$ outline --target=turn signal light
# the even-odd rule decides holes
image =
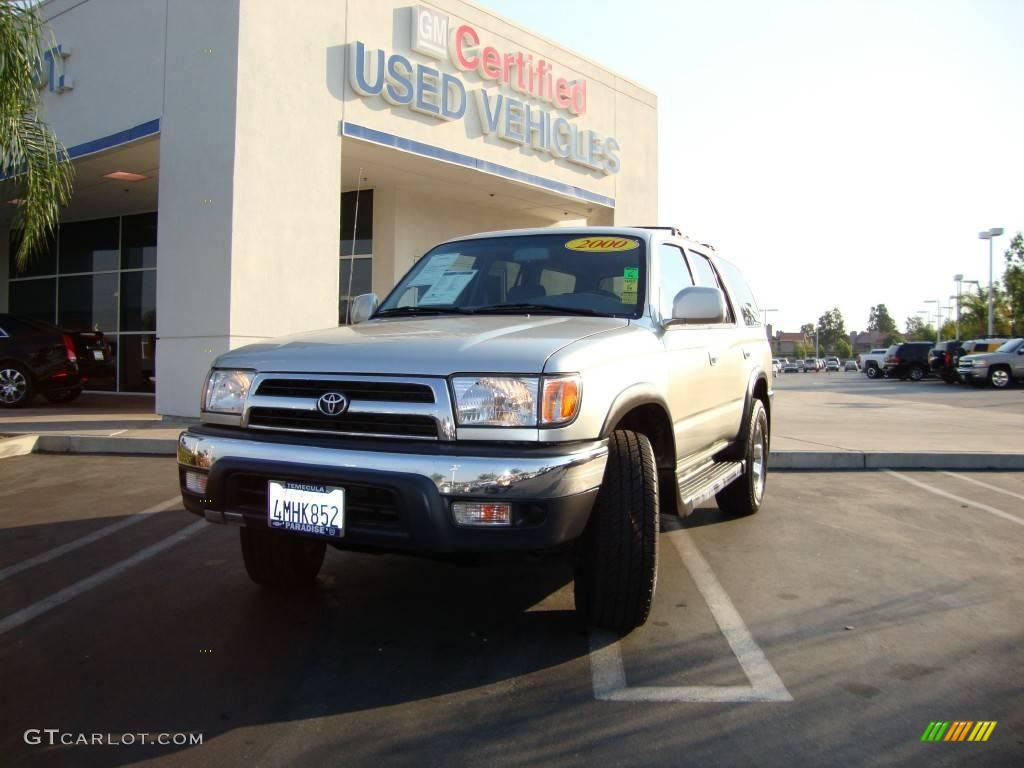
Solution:
[[[198,495],[205,496],[207,489],[208,476],[202,473],[190,471],[185,471],[185,483],[186,489],[190,492]]]
[[[580,379],[578,375],[557,378],[544,378],[543,383],[543,392],[541,414],[541,424],[546,425],[558,424],[570,421],[575,417],[578,411],[580,402]]]
[[[457,524],[468,526],[511,526],[511,505],[506,503],[493,504],[489,503],[465,502],[453,502],[452,511]]]

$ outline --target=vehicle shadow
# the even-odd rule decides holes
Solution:
[[[526,559],[487,565],[463,565],[390,555],[378,556],[330,551],[315,588],[305,593],[284,594],[257,588],[244,573],[234,529],[214,526],[181,546],[53,613],[59,633],[40,620],[0,639],[0,655],[8,690],[26,692],[0,703],[0,718],[11,727],[0,748],[15,764],[116,766],[173,755],[196,747],[135,745],[112,748],[56,746],[45,749],[26,745],[21,737],[25,729],[53,727],[76,734],[202,733],[206,751],[221,735],[271,724],[318,721],[339,715],[364,712],[375,720],[392,707],[427,700],[443,702],[450,693],[483,700],[542,684],[552,670],[575,659],[585,666],[589,637],[573,612],[571,593],[559,592],[571,582],[572,570],[564,559]],[[580,676],[580,689],[559,695],[588,696],[590,680]],[[222,762],[237,763],[237,755],[224,753]],[[59,688],[59,695],[49,696],[41,686]]]

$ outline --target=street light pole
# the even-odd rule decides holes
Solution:
[[[993,228],[979,233],[979,239],[984,239],[989,241],[989,274],[988,297],[988,336],[992,337],[994,333],[993,288],[993,240],[1004,233],[1003,228]]]
[[[961,289],[963,278],[963,274],[957,274],[953,276],[957,286],[956,303],[956,322],[955,326],[956,332],[956,340],[960,340],[961,297]]]
[[[936,303],[936,317],[938,322],[941,311],[941,304],[940,300],[924,300],[924,303]],[[941,325],[937,322],[938,327],[937,332],[937,342],[941,340]],[[930,313],[929,315],[929,321],[930,319]]]

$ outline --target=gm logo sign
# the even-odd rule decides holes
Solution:
[[[443,59],[447,57],[449,18],[433,9],[421,5],[412,8],[412,22],[411,49],[419,53],[437,59]]]

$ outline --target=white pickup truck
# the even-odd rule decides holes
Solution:
[[[882,347],[873,349],[866,353],[859,356],[861,370],[870,378],[880,377],[884,375],[884,360],[888,347]]]

